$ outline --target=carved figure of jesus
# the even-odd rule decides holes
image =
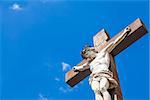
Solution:
[[[87,62],[80,66],[74,66],[74,71],[83,71],[85,70],[87,65],[91,66],[90,67],[91,72],[92,72],[89,79],[89,83],[91,86],[91,87],[95,94],[95,99],[98,100],[113,100],[110,98],[112,98],[109,92],[108,93],[108,89],[112,89],[116,87],[117,87],[118,83],[117,82],[113,77],[113,73],[111,72],[109,68],[110,66],[110,56],[109,56],[111,51],[130,33],[131,29],[132,28],[128,27],[123,31],[123,34],[119,36],[116,40],[110,43],[104,48],[99,52],[98,52],[92,47],[88,46],[83,49],[81,53],[82,56],[85,60],[86,58],[88,62]]]

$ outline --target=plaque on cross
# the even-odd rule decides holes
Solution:
[[[111,95],[111,99],[114,100],[114,99],[119,100],[123,100],[122,94],[119,82],[118,75],[116,68],[116,65],[114,60],[114,56],[115,56],[140,38],[147,33],[147,30],[145,26],[142,21],[139,18],[134,21],[134,22],[127,26],[131,29],[127,36],[118,43],[116,43],[115,47],[112,49],[109,55],[110,59],[110,65],[109,69],[113,74],[113,78],[117,81],[118,85],[117,87],[112,89],[108,90]],[[110,39],[109,35],[103,28],[101,31],[96,34],[93,38],[94,45],[94,49],[99,52],[108,46],[115,41],[124,34],[124,31],[125,29],[118,33],[117,35]],[[66,73],[65,78],[65,82],[71,86],[72,87],[81,81],[86,77],[91,74],[90,65],[90,64],[85,65],[86,69],[82,71],[76,71],[73,69],[72,69]],[[77,66],[81,66],[86,63],[89,62],[87,59],[83,59]],[[91,60],[90,62],[92,62]]]

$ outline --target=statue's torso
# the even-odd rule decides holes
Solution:
[[[92,73],[98,73],[104,71],[108,71],[109,70],[109,66],[110,62],[108,59],[110,59],[109,56],[105,56],[108,55],[109,55],[109,53],[105,51],[101,52],[99,52],[96,56],[96,57],[90,64],[90,69]]]

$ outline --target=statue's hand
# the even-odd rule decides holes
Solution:
[[[83,66],[74,66],[73,69],[75,72],[78,72],[83,70]]]
[[[128,35],[131,31],[131,27],[129,26],[124,29],[124,33],[126,33]]]
[[[78,66],[74,66],[73,69],[74,72],[78,72],[79,71]]]

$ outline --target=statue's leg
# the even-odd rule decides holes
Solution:
[[[109,82],[107,78],[106,77],[102,77],[100,81],[100,92],[101,92],[103,96],[103,100],[111,100],[111,96],[107,90],[109,87]]]
[[[103,99],[100,93],[95,93],[95,100],[103,100]]]
[[[100,88],[100,82],[98,81],[93,80],[91,83],[91,87],[95,94],[95,99],[98,100],[103,100],[102,96],[99,90]]]

